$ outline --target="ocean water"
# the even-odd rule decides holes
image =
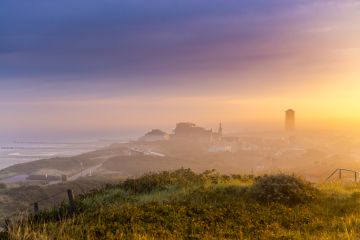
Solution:
[[[58,142],[44,141],[40,142],[32,141],[17,141],[19,142],[14,141],[4,142],[0,143],[0,170],[13,165],[42,159],[46,159],[55,157],[59,157],[74,156],[83,153],[95,150],[109,145],[113,142],[117,142],[119,141],[100,140],[96,141],[74,142]]]

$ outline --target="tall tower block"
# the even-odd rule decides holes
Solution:
[[[285,130],[288,131],[294,131],[295,129],[295,111],[291,109],[288,109],[285,113]]]

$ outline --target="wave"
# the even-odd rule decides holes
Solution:
[[[21,157],[50,157],[55,156],[59,153],[46,153],[34,154],[30,154],[14,153],[9,153],[8,156]]]

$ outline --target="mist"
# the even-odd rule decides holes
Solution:
[[[270,239],[360,239],[359,227],[360,127],[359,95],[360,89],[360,2],[356,0],[329,1],[317,0],[226,0],[181,0],[165,1],[123,0],[87,1],[0,0],[0,222],[0,239],[23,239],[24,235],[41,239],[111,239],[194,239]]]

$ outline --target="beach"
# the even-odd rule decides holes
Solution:
[[[46,159],[56,157],[66,157],[73,156],[87,152],[96,150],[110,144],[110,143],[106,141],[98,140],[99,141],[69,142],[71,141],[58,142],[44,141],[40,142],[32,141],[16,141],[2,142],[0,146],[0,170],[8,167],[14,165],[38,160],[42,159]]]

